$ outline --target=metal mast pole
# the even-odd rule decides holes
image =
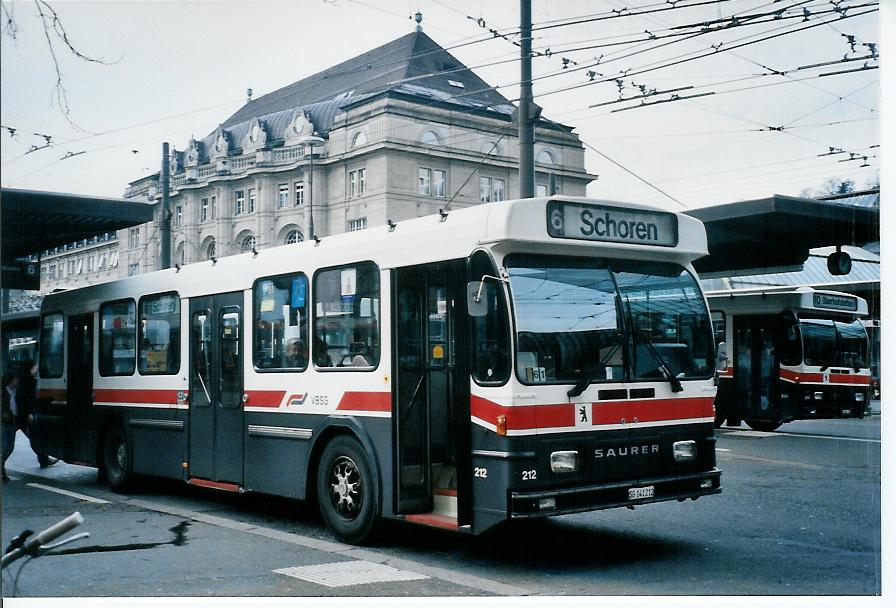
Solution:
[[[162,162],[161,173],[162,199],[160,213],[160,238],[161,242],[160,255],[160,263],[161,269],[166,269],[171,267],[171,230],[169,204],[170,173],[169,152],[169,143],[164,141],[162,149]]]
[[[532,44],[532,29],[531,0],[520,0],[521,21],[520,26],[521,35],[520,42],[521,75],[520,98],[518,109],[519,145],[519,198],[530,198],[534,196],[535,177],[534,168],[534,124],[537,108],[533,103],[531,54]]]

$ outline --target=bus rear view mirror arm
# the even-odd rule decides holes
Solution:
[[[480,281],[472,281],[467,284],[467,306],[470,316],[475,317],[481,317],[486,315],[488,310],[488,306],[486,301],[482,299],[482,293],[484,289],[486,280],[487,279],[505,283],[509,282],[510,279],[488,275],[483,275]]]

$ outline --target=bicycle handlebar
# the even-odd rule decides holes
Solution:
[[[34,554],[39,552],[41,546],[45,545],[53,541],[72,529],[83,523],[84,519],[80,512],[75,512],[61,521],[41,532],[28,538],[22,546],[4,555],[0,564],[0,568],[5,567],[9,564],[27,554]]]

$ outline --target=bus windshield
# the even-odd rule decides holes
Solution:
[[[646,379],[669,379],[675,387],[678,379],[708,378],[712,371],[712,338],[708,313],[695,278],[682,267],[674,264],[594,259],[563,256],[510,255],[505,264],[510,277],[517,327],[517,375],[521,382],[557,384],[603,382]]]
[[[820,366],[824,369],[831,366],[840,366],[858,369],[868,367],[868,337],[860,321],[850,323],[836,322],[829,320],[804,320],[799,324],[803,339],[804,361],[806,365]]]

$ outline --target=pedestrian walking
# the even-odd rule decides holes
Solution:
[[[5,467],[5,462],[13,452],[16,432],[16,416],[18,408],[17,399],[18,378],[11,372],[5,372],[2,377],[2,388],[0,392],[2,396],[2,414],[0,414],[0,428],[2,428],[2,464],[2,480],[5,482],[9,480]]]

